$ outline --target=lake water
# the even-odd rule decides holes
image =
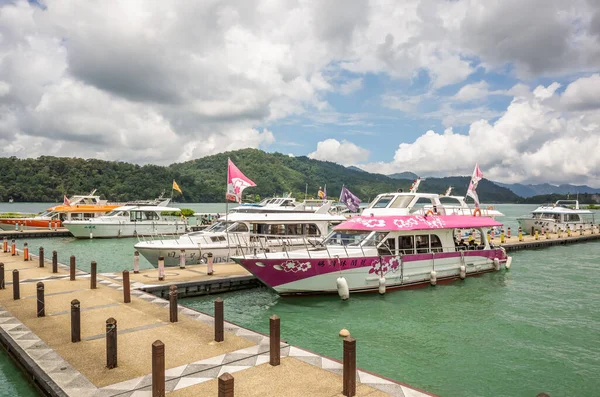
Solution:
[[[274,313],[281,317],[282,337],[291,343],[341,360],[341,339],[337,335],[341,328],[348,328],[357,340],[358,366],[443,396],[534,396],[543,391],[553,396],[600,396],[600,305],[600,242],[589,243],[513,253],[512,270],[488,274],[447,285],[413,290],[391,292],[383,296],[375,294],[353,295],[344,303],[335,296],[292,298],[281,298],[266,288],[224,294],[226,318],[243,326],[268,333],[268,317]],[[79,267],[88,270],[90,261],[97,260],[100,271],[119,271],[130,268],[135,239],[105,240],[76,240],[67,238],[31,239],[29,244],[34,253],[41,244],[47,251],[58,250],[60,262],[66,263],[71,254],[77,255]],[[5,355],[0,355],[0,395],[29,396],[33,392]],[[536,205],[496,205],[507,216],[497,219],[516,231],[516,217],[534,209]],[[181,303],[211,314],[214,296],[184,299]],[[225,210],[217,206],[184,204],[180,206],[202,212],[217,212]],[[0,211],[7,211],[6,206],[18,207],[17,203],[0,205]]]

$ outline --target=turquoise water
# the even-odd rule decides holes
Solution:
[[[341,359],[341,340],[337,335],[341,328],[348,328],[358,342],[358,366],[443,396],[534,396],[543,391],[553,396],[600,396],[600,289],[600,242],[513,253],[512,269],[433,288],[392,292],[382,296],[376,294],[354,295],[346,303],[333,296],[282,299],[265,288],[224,294],[227,319],[257,331],[268,332],[268,316],[276,314],[282,318],[282,337],[291,343],[334,358]],[[134,239],[108,240],[61,239],[33,239],[28,243],[34,251],[42,244],[47,252],[57,249],[61,262],[67,262],[70,255],[75,254],[82,269],[87,269],[91,260],[98,261],[100,271],[119,271],[131,267]],[[5,357],[0,356],[0,387],[26,387],[22,378]],[[499,220],[516,230],[516,217],[530,211],[535,205],[497,205],[507,216]],[[181,300],[184,304],[212,314],[213,296]],[[11,390],[6,395],[31,395],[29,389]]]

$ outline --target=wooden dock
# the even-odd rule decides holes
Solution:
[[[26,229],[22,231],[11,230],[7,231],[0,231],[0,241],[4,238],[10,239],[31,238],[36,238],[59,237],[72,237],[72,235],[68,229],[64,228],[60,228],[51,230],[47,229]]]
[[[227,292],[258,287],[262,285],[259,280],[242,267],[234,263],[215,265],[214,275],[207,275],[207,265],[189,265],[182,269],[178,267],[171,267],[165,268],[165,276],[163,281],[159,281],[158,274],[158,269],[145,269],[135,273],[131,272],[130,277],[132,288],[151,293],[162,298],[168,298],[170,285],[177,285],[179,297],[189,297],[223,293]],[[122,283],[122,273],[102,273],[103,277],[109,278]]]
[[[222,304],[215,302],[215,317],[178,305],[175,292],[166,300],[128,286],[152,273],[131,274],[130,284],[124,284],[116,278],[86,273],[58,263],[54,273],[50,261],[41,261],[33,254],[30,261],[24,261],[23,252],[18,250],[16,257],[0,251],[0,342],[28,374],[43,394],[51,396],[152,396],[156,395],[191,396],[269,396],[330,396],[351,394],[374,397],[387,395],[419,397],[432,396],[427,393],[356,368],[355,351],[358,342],[350,338],[340,339],[340,350],[344,349],[345,364],[290,345],[279,339],[279,319],[275,316],[267,318],[273,338],[222,320]],[[175,275],[167,273],[166,285],[175,280]],[[17,273],[20,281],[13,286],[12,279]],[[180,274],[181,281],[188,276]]]
[[[511,236],[511,239],[506,238],[504,243],[501,243],[499,238],[496,237],[493,241],[493,243],[498,244],[506,249],[507,252],[529,249],[537,249],[560,245],[565,245],[600,240],[600,233],[596,227],[592,230],[589,230],[582,233],[579,231],[575,232],[571,232],[571,236],[568,236],[566,232],[562,232],[560,235],[557,233],[548,233],[544,235],[538,235],[537,240],[535,236],[529,235],[522,236],[522,241],[519,241],[518,236]]]

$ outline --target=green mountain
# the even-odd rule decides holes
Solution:
[[[227,158],[231,159],[258,186],[244,190],[246,198],[255,200],[289,192],[297,198],[304,198],[306,188],[310,197],[315,197],[319,187],[326,187],[329,198],[338,198],[343,183],[366,203],[378,194],[402,189],[407,191],[413,180],[394,179],[387,176],[348,168],[332,162],[315,160],[304,157],[292,157],[278,153],[268,153],[255,149],[244,149],[236,151],[218,154],[182,163],[176,163],[169,166],[146,165],[142,166],[127,163],[92,159],[66,158],[43,156],[36,159],[0,158],[0,201],[6,201],[11,197],[18,202],[61,202],[63,195],[83,194],[97,188],[101,197],[114,201],[155,198],[165,189],[169,195],[173,180],[177,181],[184,194],[175,193],[176,202],[223,202],[226,188]],[[450,185],[455,187],[455,194],[464,195],[469,182],[469,177],[452,177],[448,178],[429,178],[422,183],[419,192],[443,193]],[[479,183],[478,194],[482,202],[517,202],[520,198],[513,193],[486,180]]]
[[[405,179],[414,180],[418,178],[418,175],[415,174],[411,172],[401,172],[403,173],[398,173],[386,175],[389,177],[393,179]]]

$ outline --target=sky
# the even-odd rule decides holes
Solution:
[[[247,147],[334,162],[384,174],[408,171],[427,176],[470,175],[477,162],[486,178],[507,183],[575,183],[600,187],[600,0],[381,0],[377,1],[307,0],[168,0],[44,1],[0,0],[0,156],[35,157],[46,155],[118,160],[143,164],[168,164]]]

